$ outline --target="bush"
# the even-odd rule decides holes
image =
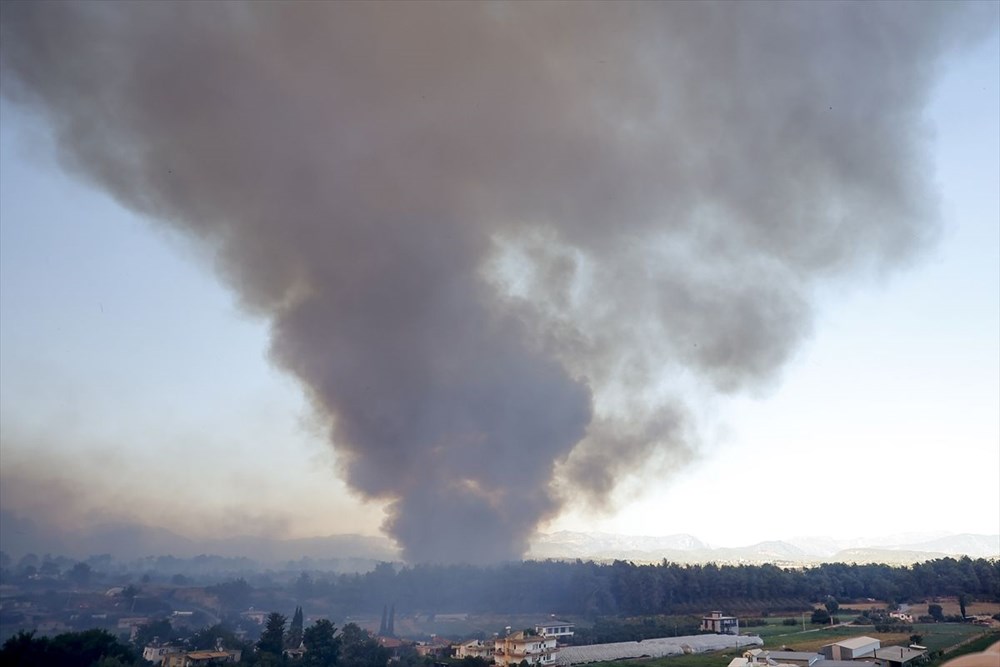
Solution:
[[[782,625],[787,626],[794,626],[798,625],[799,621],[797,619],[791,618],[786,618],[782,620]]]
[[[830,623],[831,619],[830,613],[824,608],[817,608],[812,613],[810,620],[811,624],[826,624]]]

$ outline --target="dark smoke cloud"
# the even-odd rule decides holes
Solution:
[[[750,389],[773,377],[809,328],[810,293],[818,281],[858,271],[878,272],[910,257],[934,235],[935,207],[928,178],[921,113],[940,55],[995,20],[995,4],[917,3],[509,3],[6,3],[2,11],[3,93],[48,115],[66,164],[132,208],[196,234],[218,251],[220,270],[248,307],[273,322],[272,358],[304,382],[346,461],[345,478],[364,497],[390,501],[386,527],[410,560],[485,561],[520,557],[538,522],[554,515],[568,495],[601,503],[622,474],[665,449],[676,462],[690,455],[695,426],[677,387],[696,386],[709,393]]]

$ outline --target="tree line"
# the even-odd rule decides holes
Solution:
[[[345,625],[339,633],[331,621],[322,618],[304,628],[301,608],[297,608],[290,625],[286,628],[287,618],[274,611],[267,618],[264,630],[256,643],[242,642],[223,624],[202,629],[186,642],[178,642],[185,651],[220,649],[237,649],[241,651],[240,662],[251,667],[283,667],[290,664],[299,667],[386,667],[390,653],[367,631],[352,623]],[[84,631],[64,633],[51,638],[37,635],[33,632],[19,632],[0,646],[0,664],[22,667],[141,667],[149,664],[139,656],[142,645],[128,646],[102,628]],[[415,667],[413,663],[403,667]]]
[[[899,602],[941,596],[966,595],[983,599],[1000,600],[1000,560],[943,558],[907,566],[833,563],[789,570],[772,565],[683,565],[666,562],[640,565],[621,560],[608,564],[589,562],[530,561],[489,567],[428,565],[397,567],[385,562],[366,574],[323,575],[303,573],[291,587],[298,599],[327,598],[346,613],[365,611],[377,614],[388,600],[402,613],[444,613],[450,611],[512,613],[552,613],[582,616],[673,614],[694,613],[730,601],[750,602],[760,607],[773,603],[776,609],[834,598],[841,600],[862,600],[866,598]]]

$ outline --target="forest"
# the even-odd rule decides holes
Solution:
[[[776,609],[788,607],[788,603],[817,602],[833,597],[842,600],[874,599],[899,602],[945,596],[967,595],[979,599],[1000,600],[1000,560],[941,558],[904,567],[879,564],[824,564],[808,568],[786,569],[771,565],[682,565],[666,562],[643,565],[622,561],[605,564],[590,562],[531,561],[490,567],[424,565],[400,568],[384,562],[368,573],[333,576],[303,573],[292,586],[297,599],[327,597],[346,610],[376,612],[388,601],[400,610],[438,612],[550,613],[591,617],[610,615],[637,615],[692,612],[738,600],[762,608],[773,602]]]

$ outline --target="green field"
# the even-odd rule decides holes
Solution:
[[[962,646],[956,650],[948,653],[929,663],[926,667],[936,667],[949,660],[958,656],[971,653],[982,652],[994,643],[1000,640],[1000,631],[992,630]]]
[[[904,645],[909,643],[911,634],[921,634],[921,644],[931,650],[944,650],[967,639],[985,633],[985,628],[976,625],[955,623],[924,624],[913,624],[913,631],[905,633],[876,633],[871,626],[841,626],[814,631],[800,632],[788,635],[764,637],[765,647],[773,649],[784,645],[793,650],[815,651],[825,644],[850,637],[866,635],[880,640],[883,646],[890,645]]]

